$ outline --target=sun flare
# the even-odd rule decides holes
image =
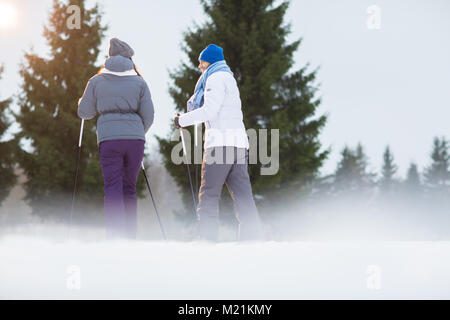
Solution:
[[[16,23],[16,11],[12,4],[11,3],[2,1],[0,0],[0,27],[1,29],[5,29],[12,26]]]

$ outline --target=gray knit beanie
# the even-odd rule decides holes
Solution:
[[[127,43],[116,38],[111,38],[109,42],[109,57],[118,55],[122,56],[126,58],[130,58],[134,55],[134,51]]]

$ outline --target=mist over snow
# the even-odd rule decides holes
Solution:
[[[40,220],[29,213],[16,214],[17,222],[5,215],[0,226],[0,299],[292,299],[450,299],[450,235],[448,231],[449,219],[446,207],[441,203],[394,201],[373,202],[370,197],[356,196],[331,200],[291,201],[274,208],[270,216],[264,216],[267,241],[247,243],[236,243],[235,224],[224,222],[221,228],[221,243],[214,244],[195,241],[186,236],[190,233],[178,220],[169,217],[162,206],[162,218],[169,236],[169,241],[163,242],[154,213],[149,207],[140,207],[138,241],[106,240],[104,227],[100,224],[88,226],[60,224]]]
[[[450,241],[365,241],[361,240],[345,241],[272,241],[249,243],[228,242],[213,244],[199,242],[125,241],[102,241],[101,231],[94,229],[84,229],[72,230],[70,238],[64,227],[39,227],[39,235],[24,235],[19,232],[2,235],[0,239],[0,298],[5,299],[197,299],[395,299],[399,298],[424,299],[450,299]]]

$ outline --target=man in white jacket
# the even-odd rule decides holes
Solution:
[[[199,203],[197,209],[199,216],[199,227],[200,237],[205,240],[218,241],[219,219],[218,203],[222,188],[225,183],[234,201],[236,214],[239,224],[238,239],[243,240],[257,240],[262,238],[262,224],[253,197],[248,171],[248,155],[249,143],[244,124],[239,91],[236,80],[224,60],[223,49],[215,45],[209,45],[199,56],[199,67],[203,72],[197,84],[194,95],[188,103],[188,107],[191,111],[181,116],[177,115],[174,120],[176,126],[185,127],[200,123],[205,123],[205,152],[202,165],[201,185],[199,193]]]

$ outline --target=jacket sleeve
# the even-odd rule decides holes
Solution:
[[[141,92],[140,103],[138,111],[138,113],[142,119],[144,125],[144,129],[145,133],[147,133],[153,123],[154,119],[154,106],[151,98],[151,94],[148,85],[144,81],[144,85]]]
[[[77,113],[80,118],[87,120],[94,118],[96,114],[96,98],[94,92],[94,85],[92,79],[88,81],[88,82],[82,97],[79,100],[78,105],[78,109]]]
[[[210,76],[207,80],[205,88],[204,99],[204,103],[202,107],[187,113],[180,116],[179,122],[182,127],[193,125],[197,123],[202,123],[214,119],[218,114],[225,98],[226,91],[226,87],[224,79],[218,73]]]

